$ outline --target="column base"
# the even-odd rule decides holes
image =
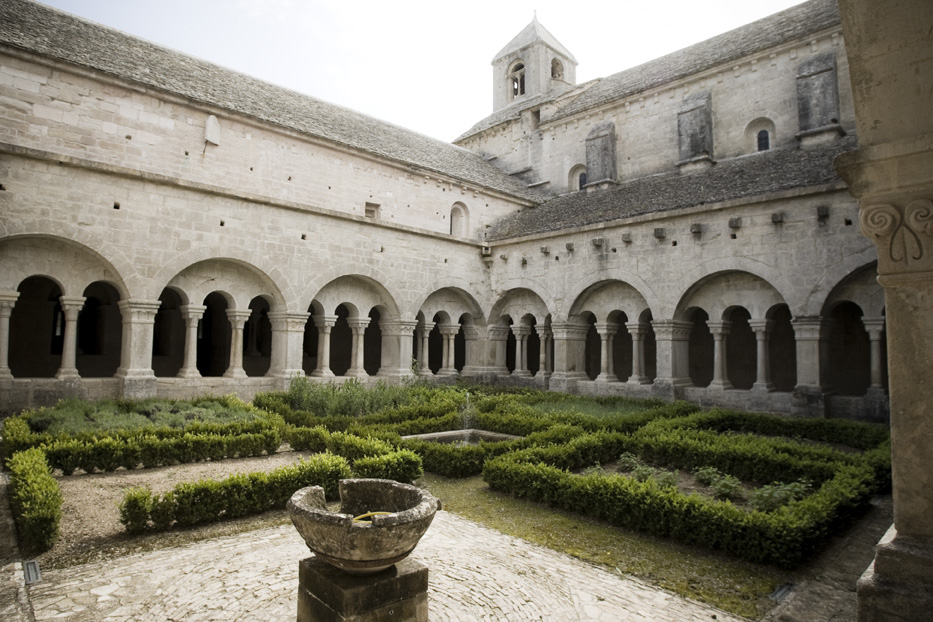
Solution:
[[[244,379],[248,377],[245,371],[241,368],[237,368],[232,370],[229,370],[223,374],[224,379],[225,378]]]
[[[775,387],[771,382],[765,383],[759,383],[757,382],[753,384],[752,389],[753,391],[762,392],[771,392],[775,391]]]
[[[595,378],[595,382],[604,384],[607,383],[618,383],[620,382],[617,376],[601,373]]]
[[[428,567],[408,557],[389,569],[370,575],[351,575],[337,569],[315,556],[299,561],[299,583],[297,615],[297,622],[376,622],[382,620],[391,620],[395,622],[428,622]]]
[[[200,372],[195,368],[182,368],[175,377],[180,378],[201,378],[202,376]]]
[[[528,378],[532,377],[530,371],[525,369],[521,370],[514,370],[510,375],[511,377],[520,378]]]
[[[633,376],[626,380],[627,384],[640,385],[651,384],[652,381],[646,376]]]
[[[316,369],[308,376],[318,378],[332,378],[336,377],[334,373],[329,369],[324,370]]]
[[[72,380],[80,380],[81,376],[76,368],[64,368],[66,369],[61,369],[56,373],[55,378],[59,380],[71,381]]]
[[[933,541],[899,536],[892,525],[877,547],[875,560],[857,582],[858,622],[904,622],[927,619],[933,608]]]
[[[712,381],[708,387],[708,389],[722,391],[734,389],[732,383],[728,381]]]

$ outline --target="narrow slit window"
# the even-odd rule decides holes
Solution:
[[[758,151],[765,151],[770,149],[770,135],[768,130],[760,130],[757,135],[757,147]]]

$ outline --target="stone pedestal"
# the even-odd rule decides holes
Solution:
[[[428,567],[408,557],[390,568],[374,574],[364,575],[353,575],[345,573],[316,556],[312,556],[299,562],[299,586],[297,616],[298,622],[428,622]]]

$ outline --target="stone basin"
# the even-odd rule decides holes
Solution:
[[[403,436],[402,439],[412,439],[449,444],[472,445],[478,445],[481,441],[486,442],[495,442],[521,439],[523,437],[471,428],[467,429]]]
[[[382,479],[345,479],[338,482],[341,505],[338,512],[327,510],[323,488],[316,486],[303,488],[294,493],[286,507],[293,523],[312,552],[337,568],[352,574],[371,574],[389,568],[409,555],[428,528],[440,504],[430,493],[415,486]]]

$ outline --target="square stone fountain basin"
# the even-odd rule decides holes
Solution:
[[[487,431],[478,429],[464,429],[433,433],[403,436],[403,439],[414,439],[426,441],[450,444],[471,445],[478,445],[481,441],[490,442],[495,442],[515,440],[523,437],[512,435]]]

